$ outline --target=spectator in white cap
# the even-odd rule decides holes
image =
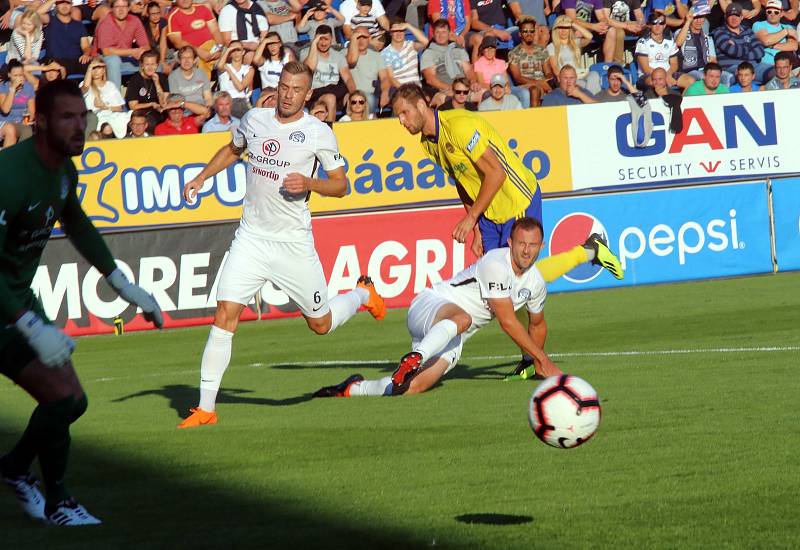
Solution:
[[[489,97],[483,99],[478,107],[478,111],[499,111],[519,109],[522,108],[520,101],[513,95],[507,93],[508,79],[502,74],[495,74],[490,81],[490,86]]]
[[[764,54],[760,62],[775,65],[775,56],[779,51],[783,51],[795,54],[798,48],[798,38],[797,31],[791,25],[780,23],[784,13],[782,0],[766,0],[766,21],[759,21],[753,24],[752,29],[756,36],[764,46]]]

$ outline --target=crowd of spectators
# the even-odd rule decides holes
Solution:
[[[275,107],[279,74],[284,64],[297,58],[314,72],[308,112],[326,121],[357,121],[390,115],[390,93],[403,83],[419,83],[435,108],[487,111],[625,100],[629,93],[643,92],[647,98],[670,94],[699,95],[798,88],[798,0],[607,0],[385,0],[300,0],[0,0],[0,50],[5,50],[0,87],[0,136],[5,147],[29,136],[35,115],[34,96],[42,82],[63,78],[75,78],[84,94],[89,115],[88,134],[95,139],[137,137],[230,130],[251,107]]]

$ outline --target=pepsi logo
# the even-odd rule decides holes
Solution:
[[[272,139],[267,139],[262,145],[262,150],[265,155],[269,156],[273,156],[277,155],[280,150],[280,144],[278,140]]]
[[[607,239],[607,234],[605,228],[599,220],[590,214],[576,211],[565,216],[557,222],[550,236],[549,243],[549,251],[552,256],[567,251],[578,245],[583,244],[591,234],[597,233]],[[564,275],[565,280],[575,283],[586,283],[596,278],[603,270],[602,266],[585,262]]]

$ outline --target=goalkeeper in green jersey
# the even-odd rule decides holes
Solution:
[[[70,360],[75,343],[47,319],[31,288],[31,283],[55,223],[59,222],[77,250],[104,275],[109,283],[123,299],[141,308],[145,317],[159,327],[162,323],[161,311],[153,296],[130,282],[116,266],[114,259],[99,233],[83,211],[76,193],[77,171],[70,158],[83,152],[87,110],[80,90],[74,82],[61,80],[50,83],[39,89],[35,101],[35,137],[0,152],[0,313],[4,322],[0,326],[0,371],[32,396],[38,403],[24,432],[14,448],[0,458],[0,477],[12,489],[27,515],[54,525],[85,525],[101,523],[68,493],[64,481],[70,439],[69,428],[87,409],[87,398]],[[40,492],[37,479],[29,470],[37,457],[46,495]]]

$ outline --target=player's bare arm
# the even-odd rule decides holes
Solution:
[[[196,177],[185,184],[183,195],[186,202],[193,202],[206,179],[215,175],[228,167],[241,158],[245,148],[236,146],[232,141],[230,143],[220,148],[208,164]]]
[[[477,169],[483,176],[479,193],[465,216],[456,226],[453,232],[453,238],[460,243],[464,243],[467,237],[475,226],[481,214],[487,209],[504,182],[506,175],[495,153],[488,147],[485,152],[478,159],[475,164]]]
[[[487,301],[503,331],[526,353],[532,356],[537,362],[537,372],[545,377],[563,374],[536,343],[517,318],[510,298],[494,298]]]
[[[547,326],[544,314],[544,311],[537,313],[528,312],[528,333],[533,342],[540,348],[544,349],[547,333]],[[540,369],[540,365],[537,363],[535,368]]]
[[[483,253],[482,235],[478,226],[476,223],[473,230],[473,242],[470,248],[473,253],[476,257],[481,257]],[[472,199],[460,183],[456,182],[456,188],[460,198],[468,214],[473,203]]]
[[[342,166],[328,172],[328,179],[312,178],[296,172],[291,173],[286,176],[283,181],[283,186],[290,194],[300,194],[312,191],[323,196],[336,197],[342,197],[346,194],[347,188],[347,180],[345,171]]]

